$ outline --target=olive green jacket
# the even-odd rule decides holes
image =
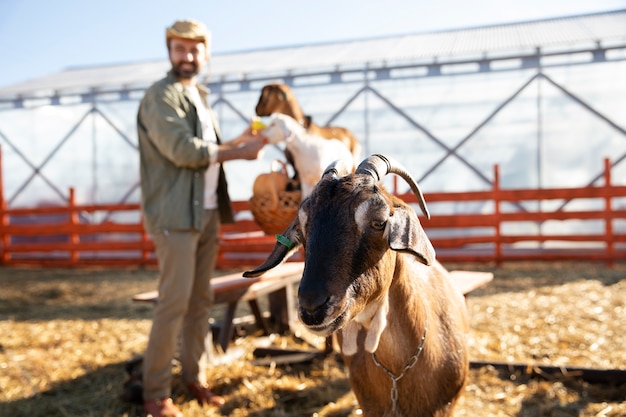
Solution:
[[[192,100],[185,92],[184,87],[170,71],[166,77],[155,83],[147,90],[139,106],[137,117],[138,140],[140,157],[141,201],[145,228],[150,233],[168,230],[200,230],[203,222],[204,204],[205,173],[210,160],[208,143],[202,140],[202,127]],[[233,215],[223,166],[221,167],[217,192],[221,223],[233,223]],[[209,109],[215,127],[218,143],[220,143],[220,134],[217,121],[213,112]],[[198,85],[201,96],[206,101],[209,91],[201,85]]]

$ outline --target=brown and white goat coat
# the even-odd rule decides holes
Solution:
[[[435,252],[413,209],[401,200],[387,192],[378,182],[390,171],[404,177],[418,196],[423,211],[427,214],[423,197],[412,177],[396,162],[384,156],[374,155],[361,163],[353,175],[333,165],[329,168],[310,196],[302,203],[297,217],[283,234],[290,244],[277,243],[265,263],[245,276],[256,276],[282,262],[301,245],[305,248],[305,266],[298,293],[300,320],[312,331],[323,336],[338,332],[344,359],[349,369],[351,386],[366,416],[451,416],[456,402],[462,393],[468,371],[468,355],[465,337],[469,325],[463,297],[450,282],[447,271],[435,260]]]
[[[354,161],[351,154],[342,142],[336,139],[325,139],[317,135],[310,133],[295,120],[291,117],[280,113],[273,113],[266,127],[261,133],[272,144],[284,142],[287,150],[289,150],[293,158],[293,164],[299,178],[302,195],[302,199],[306,198],[313,190],[327,166],[337,158],[347,161],[350,172],[354,169],[356,161]]]
[[[336,139],[342,142],[351,152],[355,161],[361,160],[361,146],[359,141],[351,131],[343,127],[335,126],[320,126],[313,122],[309,116],[305,115],[291,88],[284,84],[280,83],[267,84],[263,87],[255,109],[257,116],[269,116],[274,113],[281,113],[292,117],[310,133],[328,139]]]

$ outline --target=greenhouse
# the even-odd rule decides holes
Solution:
[[[213,55],[205,83],[211,90],[210,101],[219,116],[225,139],[241,132],[253,116],[262,86],[276,81],[290,85],[304,111],[318,124],[345,126],[355,133],[363,145],[363,154],[380,153],[392,156],[406,166],[426,192],[486,190],[493,185],[495,164],[499,166],[501,188],[583,187],[601,182],[605,158],[609,157],[614,183],[626,184],[626,9],[601,13],[481,27],[338,42],[282,47]],[[71,186],[79,204],[139,202],[138,158],[135,117],[138,104],[146,87],[163,76],[170,66],[164,49],[164,60],[72,69],[0,89],[0,139],[4,198],[8,207],[31,207],[60,204],[66,200]],[[233,200],[248,200],[256,174],[269,171],[272,159],[284,159],[281,148],[267,148],[262,161],[230,161],[226,166]],[[469,208],[458,205],[435,210],[464,210]]]

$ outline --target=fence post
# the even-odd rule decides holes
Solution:
[[[78,262],[79,254],[76,248],[80,241],[79,235],[75,232],[75,228],[79,223],[78,219],[78,215],[75,202],[75,191],[73,187],[70,187],[69,192],[69,199],[68,203],[69,213],[69,222],[72,227],[72,231],[69,236],[70,241],[72,248],[70,251],[70,260],[72,265],[75,267]]]
[[[611,166],[609,158],[604,158],[604,185],[605,191],[604,195],[605,205],[604,209],[605,215],[605,235],[607,264],[610,266],[614,266],[615,256],[614,247],[613,224],[612,226],[613,218],[612,208],[611,177]]]
[[[9,249],[10,243],[10,235],[5,233],[4,226],[9,225],[9,218],[7,214],[6,215],[7,206],[6,202],[4,198],[3,186],[2,165],[2,158],[1,147],[0,150],[0,234],[2,238],[1,252],[1,260],[2,264],[6,264],[10,259],[10,253]]]
[[[499,172],[499,165],[495,163],[494,168],[494,179],[492,189],[493,198],[494,206],[494,216],[495,248],[495,261],[497,265],[501,265],[502,261],[502,253],[501,230],[500,202],[501,195],[500,195]]]
[[[10,236],[5,231],[3,227],[9,225],[9,219],[6,213],[7,206],[5,201],[3,195],[0,195],[0,233],[2,237],[1,254],[1,264],[7,264],[10,260]]]

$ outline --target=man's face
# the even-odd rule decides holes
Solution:
[[[198,75],[204,66],[208,59],[208,52],[206,46],[203,42],[188,39],[176,38],[171,38],[169,45],[169,56],[175,76],[180,79],[190,79]]]

